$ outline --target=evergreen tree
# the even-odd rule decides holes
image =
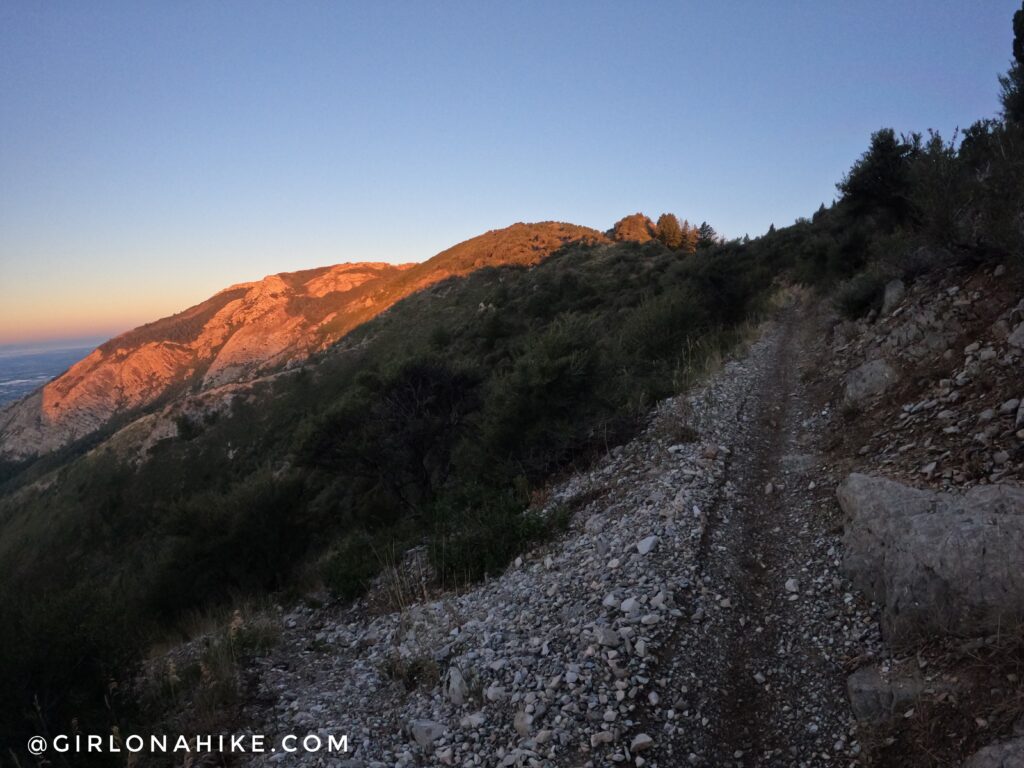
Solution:
[[[664,245],[671,249],[678,249],[682,243],[682,234],[679,222],[676,216],[670,213],[663,213],[659,218],[656,225],[657,237]]]
[[[917,134],[897,137],[891,127],[872,133],[870,146],[837,186],[842,195],[842,203],[856,215],[867,215],[877,213],[890,216],[898,223],[905,221],[911,210],[909,196],[911,181],[909,175],[910,162],[920,149],[921,136]]]
[[[642,213],[638,212],[623,218],[617,222],[609,234],[614,241],[648,242],[656,237],[656,228],[653,222]]]
[[[1024,123],[1024,3],[1022,8],[1015,13],[1013,19],[1014,40],[1013,45],[1013,60],[1010,68],[1006,75],[1000,76],[999,80],[1002,87],[1001,99],[1003,104],[1003,113],[1007,122],[1016,123]]]
[[[691,254],[696,252],[699,238],[698,229],[689,224],[688,220],[684,220],[681,230],[681,244],[680,248],[686,253]]]
[[[698,235],[697,248],[706,248],[718,243],[718,237],[717,233],[711,225],[704,221],[697,230]]]

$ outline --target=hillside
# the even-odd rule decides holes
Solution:
[[[435,765],[703,767],[996,768],[1024,765],[1024,107],[1024,12],[1021,8],[1001,118],[980,120],[955,138],[879,129],[839,183],[834,203],[753,239],[720,240],[709,225],[683,231],[676,217],[632,214],[606,234],[566,224],[518,225],[482,235],[416,266],[344,265],[235,286],[190,311],[122,336],[5,417],[28,413],[11,443],[28,451],[46,430],[40,410],[46,397],[80,394],[83,441],[71,424],[49,454],[0,463],[0,714],[0,754],[29,765],[22,746],[37,733],[264,734],[277,745],[285,735],[349,734],[352,755],[306,753],[142,755],[141,765]],[[124,765],[123,755],[99,755],[92,765]]]
[[[535,264],[570,241],[605,242],[605,236],[592,229],[547,221],[539,224],[517,224],[467,240],[419,264],[354,263],[270,276],[256,282],[238,284],[179,314],[153,322],[110,340],[40,390],[0,412],[0,457],[19,459],[54,450],[91,433],[113,420],[185,391],[200,391],[248,380],[301,361],[324,348],[406,296],[449,277],[463,275],[486,266]]]
[[[526,550],[497,577],[469,590],[430,591],[432,570],[416,553],[388,565],[362,602],[296,604],[284,612],[250,611],[237,620],[276,637],[249,669],[250,691],[240,708],[242,720],[277,738],[314,722],[327,733],[345,730],[356,744],[356,760],[454,765],[477,761],[515,765],[790,765],[790,756],[823,756],[807,765],[1016,767],[1024,742],[1011,737],[1024,726],[1018,629],[984,635],[1021,611],[1024,411],[1020,404],[1022,349],[1012,333],[1024,327],[1019,300],[1023,277],[1000,266],[952,265],[892,280],[885,310],[854,321],[842,316],[830,302],[798,289],[781,294],[778,312],[701,385],[657,404],[641,432],[585,469],[554,480],[536,506],[543,515],[572,510],[566,532]],[[881,359],[898,371],[886,385],[859,392],[864,366]],[[176,648],[171,658],[183,665],[199,663],[201,646],[195,641]],[[901,526],[881,525],[879,509],[901,516]],[[938,520],[941,537],[925,538],[916,531]],[[268,755],[253,755],[245,765],[274,765]],[[145,686],[166,674],[150,664]],[[298,755],[293,765],[316,765],[312,755]]]

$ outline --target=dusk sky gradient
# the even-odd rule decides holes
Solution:
[[[1010,65],[1014,0],[899,2],[370,2],[50,2],[11,0],[0,4],[0,343],[118,332],[185,308],[229,285],[273,273],[349,261],[420,261],[461,240],[518,221],[562,220],[604,229],[626,213],[672,211],[731,236],[762,234],[772,222],[782,226],[832,200],[836,184],[879,127],[950,132],[998,111],[998,76]]]

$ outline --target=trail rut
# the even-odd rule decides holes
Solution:
[[[698,556],[701,587],[689,625],[684,625],[663,654],[667,671],[665,685],[689,726],[672,729],[671,752],[693,765],[735,766],[846,765],[850,758],[851,722],[845,691],[845,674],[836,623],[851,600],[837,572],[836,535],[838,527],[829,474],[819,454],[825,420],[801,373],[814,365],[813,323],[797,310],[786,313],[771,342],[772,347],[740,405],[737,439],[731,450],[721,491],[708,516],[708,523]]]

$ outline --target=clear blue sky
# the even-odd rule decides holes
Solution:
[[[179,310],[229,284],[281,271],[352,260],[418,261],[464,238],[517,221],[564,220],[605,229],[626,213],[672,211],[731,235],[754,234],[814,212],[878,127],[951,130],[997,112],[997,75],[1009,66],[1014,0],[899,2],[435,2],[130,2],[7,0],[0,5],[0,342],[118,330]]]

